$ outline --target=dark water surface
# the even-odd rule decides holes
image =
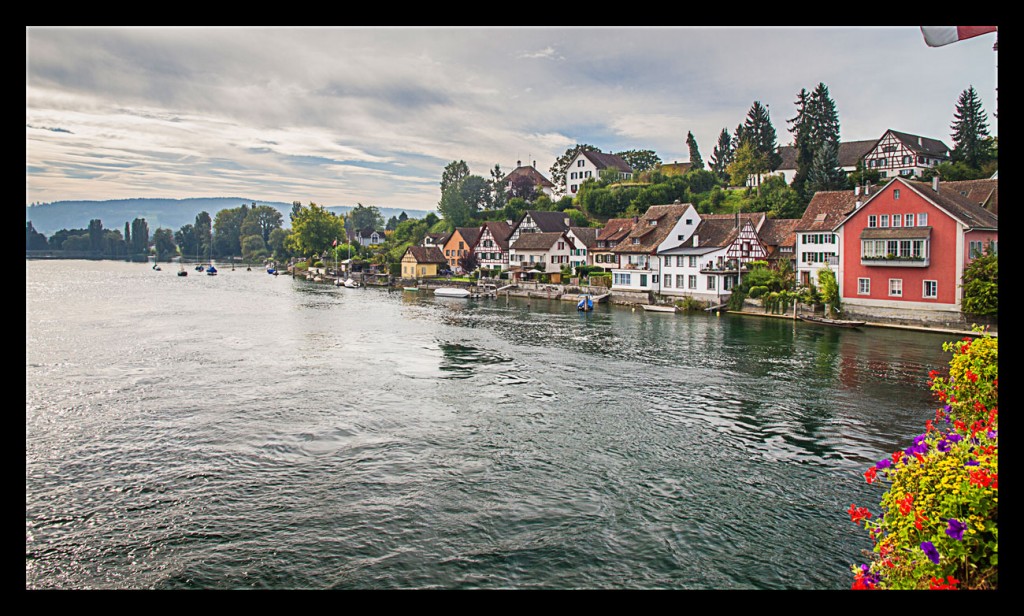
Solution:
[[[926,374],[948,364],[941,345],[950,335],[880,329],[846,330],[762,317],[648,313],[603,304],[587,316],[571,302],[515,299],[466,300],[373,289],[346,289],[222,266],[218,277],[118,262],[26,261],[26,587],[42,589],[229,588],[300,589],[542,588],[547,589],[847,589],[869,539],[845,514],[851,502],[877,509],[882,490],[866,485],[860,473],[872,462],[907,444],[934,412]]]

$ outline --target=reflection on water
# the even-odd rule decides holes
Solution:
[[[877,502],[880,493],[861,479],[862,467],[904,445],[934,411],[926,382],[928,371],[945,366],[941,335],[886,330],[835,330],[801,322],[731,315],[646,313],[600,303],[592,313],[579,313],[574,302],[512,298],[470,300],[377,289],[347,289],[223,267],[218,277],[180,277],[142,265],[106,262],[28,262],[27,266],[26,455],[26,585],[31,588],[849,588],[849,567],[869,545],[844,513],[849,504]]]

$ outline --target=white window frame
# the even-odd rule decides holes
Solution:
[[[891,297],[903,297],[902,288],[902,279],[889,279],[889,290],[888,295]]]
[[[924,213],[917,213],[917,226],[923,227],[928,225],[928,215],[925,211]]]
[[[870,278],[858,278],[858,286],[857,295],[870,295]]]
[[[922,285],[922,297],[925,299],[937,299],[937,280],[923,280]],[[929,287],[931,287],[931,291],[929,293]]]

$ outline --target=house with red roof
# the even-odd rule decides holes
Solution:
[[[676,203],[667,205],[652,205],[637,220],[630,231],[611,251],[618,259],[612,270],[612,291],[624,292],[656,293],[661,291],[661,258],[657,256],[660,252],[677,245],[685,240],[699,221],[696,210],[692,204]]]
[[[478,263],[481,268],[493,270],[495,274],[500,271],[509,269],[509,237],[512,231],[509,223],[502,221],[487,221],[482,224],[478,241],[475,249]]]
[[[533,161],[533,166],[522,166],[521,161],[517,161],[517,167],[502,179],[506,192],[512,192],[514,186],[520,183],[524,183],[535,188],[538,194],[544,194],[551,198],[555,197],[555,184],[552,182],[536,169],[536,161]]]
[[[931,324],[964,325],[961,311],[963,274],[966,267],[987,248],[998,250],[998,217],[962,193],[960,189],[941,183],[937,177],[929,184],[897,177],[873,194],[840,221],[833,230],[839,237],[839,261],[838,274],[843,317],[887,320],[912,324]]]
[[[615,268],[618,263],[618,255],[611,250],[628,235],[638,221],[638,217],[620,218],[609,219],[603,228],[598,230],[595,241],[595,245],[592,251],[593,264],[602,267],[606,273]]]

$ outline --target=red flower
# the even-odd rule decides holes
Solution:
[[[933,590],[956,590],[955,586],[960,582],[951,576],[951,575],[947,577],[947,581],[944,581],[940,578],[932,577],[930,589]]]
[[[978,375],[974,373],[969,370],[968,369],[965,373],[966,378],[972,383],[976,383],[978,379]]]
[[[963,421],[959,420],[955,420],[954,423],[954,428],[959,431],[962,432],[966,431],[966,425]]]
[[[871,517],[871,513],[865,507],[857,508],[853,503],[848,511],[848,513],[854,523],[859,525],[860,521]]]
[[[876,478],[877,471],[876,467],[872,466],[864,474],[864,475],[868,484],[871,484]]]
[[[925,423],[926,427],[926,432],[929,432],[935,430],[935,428],[931,419],[928,420],[927,419]]]
[[[902,450],[898,450],[893,453],[892,458],[894,465],[899,463],[899,461],[903,455],[903,451]]]
[[[908,493],[902,500],[898,501],[899,506],[899,510],[902,515],[907,515],[911,511],[913,502],[913,493]]]
[[[979,470],[977,471],[972,471],[969,475],[970,483],[983,487],[989,487],[992,483],[992,478],[985,470]]]

